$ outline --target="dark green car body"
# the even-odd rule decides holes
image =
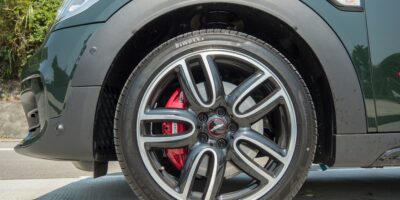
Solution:
[[[264,13],[285,24],[312,50],[320,64],[329,86],[321,96],[329,95],[332,102],[322,102],[321,107],[330,106],[332,119],[325,121],[332,131],[320,130],[319,151],[320,157],[315,161],[333,166],[360,166],[364,167],[398,165],[396,149],[400,147],[400,39],[399,13],[400,1],[396,0],[377,1],[371,0],[364,0],[362,8],[356,9],[335,6],[333,2],[326,0],[243,1],[239,0],[228,1],[224,0],[212,1],[207,0],[187,1],[174,0],[170,1],[128,0],[109,1],[101,0],[84,12],[54,25],[44,44],[31,59],[23,72],[22,99],[30,128],[29,135],[15,148],[20,153],[40,158],[77,161],[103,162],[116,159],[112,139],[113,116],[121,86],[110,81],[118,79],[120,73],[125,79],[132,70],[133,64],[139,62],[145,55],[146,51],[135,50],[136,44],[145,45],[147,42],[131,43],[142,40],[142,33],[155,34],[148,27],[165,17],[167,21],[172,13],[192,7],[198,10],[207,9],[215,5],[222,9],[241,6]],[[177,33],[166,33],[162,41],[177,35]],[[149,40],[147,47],[151,49],[157,46]],[[134,49],[129,55],[125,49]]]
[[[395,11],[400,6],[400,2],[393,0],[388,1],[383,4],[376,1],[365,1],[365,8],[363,12],[347,12],[339,11],[323,1],[318,1],[306,0],[305,2],[319,14],[323,17],[341,39],[349,54],[352,60],[362,87],[365,101],[368,118],[368,132],[373,133],[398,132],[400,129],[400,111],[399,106],[400,79],[399,75],[400,67],[400,42],[396,38],[400,33],[400,31],[397,20],[400,18],[400,14]]]

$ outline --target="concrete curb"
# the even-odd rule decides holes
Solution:
[[[11,143],[19,142],[23,139],[0,139],[0,142],[6,143],[10,142]]]

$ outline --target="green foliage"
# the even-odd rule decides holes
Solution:
[[[35,49],[42,43],[48,30],[53,23],[56,15],[56,12],[61,3],[61,0],[0,0],[0,82],[7,80],[19,78],[19,75],[22,67],[30,56],[34,53]]]

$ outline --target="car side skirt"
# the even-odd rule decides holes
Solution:
[[[398,159],[400,156],[400,133],[387,133],[385,134],[358,134],[336,135],[336,158],[335,162],[334,167],[371,167],[394,166],[400,166],[400,159]]]

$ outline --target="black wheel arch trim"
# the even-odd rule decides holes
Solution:
[[[336,123],[336,130],[337,134],[344,134],[367,133],[367,123],[365,107],[361,88],[357,74],[350,58],[345,48],[338,37],[325,21],[312,10],[300,1],[296,0],[267,1],[261,0],[250,1],[242,0],[189,0],[185,1],[175,0],[164,1],[152,0],[136,0],[127,4],[110,18],[91,38],[87,43],[87,49],[83,53],[80,60],[77,64],[74,76],[72,80],[72,86],[102,86],[107,74],[115,59],[128,41],[137,31],[156,18],[176,9],[192,5],[207,3],[229,3],[242,5],[255,8],[272,15],[283,21],[295,30],[307,43],[312,49],[318,58],[324,70],[331,88],[334,103]]]

